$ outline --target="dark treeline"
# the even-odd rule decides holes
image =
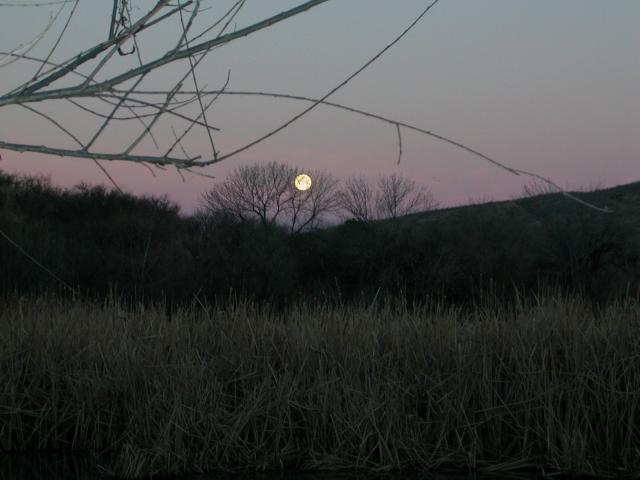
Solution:
[[[278,308],[299,300],[335,303],[369,302],[399,297],[411,304],[435,297],[466,306],[498,302],[551,289],[580,293],[598,304],[627,293],[637,294],[640,283],[640,218],[637,207],[640,197],[640,184],[582,194],[591,201],[609,206],[615,213],[599,213],[554,193],[505,202],[446,209],[375,222],[348,221],[339,226],[290,235],[285,228],[240,222],[226,215],[200,213],[186,217],[179,215],[179,208],[165,198],[137,197],[97,187],[79,186],[70,190],[55,188],[46,180],[0,174],[0,229],[26,251],[74,289],[74,294],[99,300],[113,294],[127,302],[166,302],[174,308],[196,301],[216,303],[240,295]],[[66,293],[62,285],[5,239],[0,237],[0,292],[4,295],[50,292]]]

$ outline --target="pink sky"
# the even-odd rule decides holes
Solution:
[[[640,58],[635,50],[640,43],[640,2],[629,0],[603,3],[590,0],[543,0],[535,3],[500,0],[485,2],[443,0],[419,25],[390,52],[330,99],[415,125],[458,140],[511,166],[548,176],[561,185],[574,189],[594,184],[609,186],[640,180],[640,91]],[[466,153],[416,133],[403,131],[403,161],[397,166],[397,139],[394,127],[351,114],[320,107],[288,129],[253,149],[203,171],[220,179],[237,166],[254,162],[283,161],[304,169],[327,169],[339,178],[362,174],[374,180],[380,175],[400,171],[430,187],[437,199],[449,206],[483,198],[504,199],[518,193],[529,180],[513,176]],[[230,89],[271,91],[321,97],[391,40],[426,5],[419,1],[394,2],[393,8],[383,0],[354,0],[346,2],[331,1],[298,17],[221,49],[199,72],[202,80],[212,88],[220,85],[231,68]],[[271,129],[306,106],[276,99],[234,98],[222,99],[212,113],[212,122],[223,130],[215,138],[223,153]],[[156,171],[154,176],[143,166],[117,162],[104,164],[121,187],[134,193],[165,194],[191,212],[214,180],[185,173],[185,182],[175,170]],[[50,175],[55,183],[69,187],[80,182],[108,184],[105,177],[91,161],[3,151],[0,168],[6,172]],[[0,141],[71,146],[45,121],[24,110],[10,106],[0,108]],[[77,52],[77,46],[104,39],[105,13],[81,6],[68,38],[59,50],[60,60]],[[31,37],[48,17],[47,9],[35,14],[0,7],[1,45],[16,45]],[[42,107],[79,135],[90,136],[100,124],[71,108],[52,103]],[[137,125],[113,127],[97,147],[114,152],[140,131]],[[283,1],[247,7],[239,26],[282,10],[301,2]],[[0,70],[0,96],[34,69],[10,66]],[[208,153],[206,135],[191,135],[187,143],[190,153]],[[140,50],[151,59],[158,55],[152,42]],[[140,152],[154,153],[151,142],[140,145]],[[95,25],[95,29],[80,29],[81,25]],[[159,138],[166,139],[168,123]]]

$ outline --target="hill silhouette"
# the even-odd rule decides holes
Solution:
[[[0,227],[4,233],[81,295],[102,298],[113,294],[132,302],[168,301],[172,308],[204,297],[213,302],[225,302],[233,295],[242,295],[276,307],[300,300],[319,302],[377,302],[400,298],[410,303],[438,299],[462,305],[497,303],[554,289],[580,294],[597,303],[604,303],[624,295],[639,293],[640,281],[640,182],[589,192],[574,192],[581,199],[612,209],[611,213],[596,212],[559,194],[550,193],[504,201],[461,206],[408,215],[400,218],[367,222],[348,221],[340,225],[292,236],[283,229],[239,222],[221,215],[180,216],[178,207],[165,198],[141,197],[84,185],[66,190],[54,187],[46,180],[0,174]],[[0,238],[0,292],[6,295],[51,291],[65,294],[59,282],[9,243]]]
[[[364,224],[349,222],[326,231],[314,233],[319,243],[324,239],[326,251],[306,255],[312,264],[314,258],[326,260],[330,253],[336,256],[334,276],[349,287],[349,293],[378,287],[413,298],[439,293],[459,303],[482,302],[491,297],[498,300],[520,293],[556,288],[583,294],[596,301],[602,302],[631,291],[638,291],[638,255],[640,243],[640,181],[631,184],[589,192],[573,192],[577,197],[595,204],[609,207],[613,213],[602,213],[585,207],[556,192],[511,200],[447,208]]]

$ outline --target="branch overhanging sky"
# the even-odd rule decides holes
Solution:
[[[579,0],[525,2],[509,0],[492,0],[488,2],[442,0],[424,20],[388,53],[334,96],[330,100],[406,122],[456,139],[511,166],[547,176],[565,187],[609,186],[640,180],[640,148],[637,137],[640,126],[640,58],[635,51],[640,43],[640,2],[629,0],[606,2]],[[200,83],[218,89],[231,71],[229,90],[269,91],[320,98],[395,37],[426,5],[424,1],[352,0],[348,2],[331,1],[293,19],[216,50],[199,71]],[[298,166],[303,170],[326,169],[341,178],[351,175],[377,176],[399,171],[429,186],[438,200],[449,206],[486,198],[503,199],[518,193],[530,179],[513,176],[469,155],[421,135],[403,132],[403,161],[397,166],[397,139],[395,130],[379,122],[321,106],[290,127],[257,147],[203,171],[220,179],[238,165],[275,160]],[[223,131],[215,136],[223,154],[272,129],[306,106],[287,100],[232,96],[220,99],[212,110],[211,122]],[[120,186],[134,193],[166,194],[189,212],[198,204],[199,195],[217,181],[184,173],[185,182],[175,170],[155,171],[155,176],[141,166],[109,161],[105,166]],[[82,182],[110,184],[92,161],[3,151],[0,168],[10,173],[50,174],[54,183],[69,186]],[[92,44],[107,38],[111,2],[82,1],[57,53],[59,59],[68,57],[81,44]],[[57,7],[36,9],[0,7],[0,45],[7,51],[37,34]],[[46,144],[59,140],[60,133],[27,110],[7,107],[0,110],[0,129],[3,139]],[[294,6],[293,1],[249,2],[237,19],[238,27]],[[51,104],[46,110],[61,116],[67,127],[81,132],[90,127],[82,122],[76,109]],[[0,70],[0,89],[2,93],[18,82],[21,71],[10,66]],[[132,132],[115,126],[102,143],[127,143]],[[184,141],[193,153],[207,152],[204,136]],[[153,45],[141,44],[141,54],[153,58]],[[40,50],[47,51],[54,36]],[[225,8],[233,2],[215,2]]]

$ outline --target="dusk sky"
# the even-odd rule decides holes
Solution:
[[[545,176],[570,189],[599,185],[606,187],[640,180],[640,0],[487,0],[441,0],[407,36],[329,100],[411,124],[459,141],[510,166]],[[198,205],[201,194],[239,165],[280,160],[305,170],[326,169],[341,179],[355,174],[375,178],[398,171],[428,186],[443,205],[457,205],[483,199],[509,199],[532,179],[514,176],[463,151],[418,133],[403,131],[403,158],[397,166],[397,136],[394,126],[321,105],[287,129],[251,150],[202,170],[216,180],[184,173],[185,181],[173,168],[151,174],[147,168],[122,162],[103,163],[120,187],[133,193],[166,194],[189,213]],[[198,71],[200,82],[212,89],[221,87],[230,69],[229,90],[251,90],[321,97],[347,77],[400,33],[430,2],[414,0],[332,0],[298,16],[216,50]],[[219,99],[208,120],[221,130],[214,138],[223,154],[263,134],[302,110],[307,104],[284,100],[230,96]],[[57,185],[72,186],[81,182],[110,185],[93,161],[2,150],[2,172],[49,175]],[[107,38],[111,1],[83,0],[53,60],[66,59]],[[51,124],[18,106],[0,107],[0,141],[74,147]],[[0,50],[7,52],[38,34],[58,7],[27,8],[0,6]],[[89,138],[101,122],[61,102],[37,105],[79,135]],[[237,20],[238,28],[303,2],[280,0],[249,0]],[[136,122],[114,126],[96,147],[115,153],[141,132]],[[0,96],[33,74],[38,64],[19,62],[0,68]],[[162,35],[139,38],[142,57],[148,61],[161,55]],[[64,23],[64,12],[45,41],[30,53],[37,58],[46,55]],[[208,139],[199,132],[184,141],[189,153],[207,155]],[[215,1],[201,16],[202,25],[235,2]],[[133,67],[134,56],[116,58],[114,68],[123,71]],[[134,1],[134,18],[155,4],[155,0]],[[137,152],[152,154],[155,146],[147,140]],[[160,76],[185,71],[182,63]]]

